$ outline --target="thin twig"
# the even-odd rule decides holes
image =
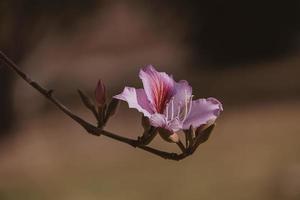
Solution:
[[[0,59],[19,76],[44,96],[50,101],[54,104],[63,112],[79,124],[89,133],[93,135],[98,136],[103,135],[118,141],[132,146],[143,150],[148,152],[166,159],[175,160],[180,160],[190,155],[190,152],[184,152],[180,154],[172,153],[167,152],[155,149],[151,147],[142,145],[139,141],[121,136],[99,128],[86,121],[74,113],[53,96],[53,90],[49,90],[43,87],[39,84],[31,79],[9,58],[2,52],[0,50]],[[183,145],[181,142],[181,150]]]

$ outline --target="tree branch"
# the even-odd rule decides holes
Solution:
[[[4,62],[5,66],[9,67],[11,69],[19,76],[31,86],[44,96],[51,102],[58,107],[61,111],[67,115],[79,124],[89,133],[93,135],[98,136],[103,135],[110,138],[143,150],[166,159],[175,160],[180,160],[192,154],[192,152],[184,151],[183,144],[179,144],[183,152],[183,153],[179,154],[175,153],[171,153],[155,149],[151,147],[143,145],[140,141],[124,137],[110,132],[99,128],[86,121],[74,113],[53,96],[53,90],[49,90],[41,86],[41,85],[34,81],[27,75],[9,58],[2,52],[0,50],[0,59]]]

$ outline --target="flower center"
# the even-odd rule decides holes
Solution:
[[[172,95],[172,90],[168,85],[163,83],[164,82],[159,82],[157,81],[154,87],[154,91],[153,89],[154,95],[154,100],[155,108],[157,112],[162,114],[164,111],[168,102],[169,102],[170,98]]]
[[[178,116],[180,121],[184,121],[186,119],[190,112],[192,107],[192,101],[193,95],[189,96],[186,95],[185,102],[184,100],[184,105],[181,106],[178,112]]]
[[[192,107],[192,101],[193,95],[190,96],[185,93],[185,97],[183,102],[180,102],[175,105],[174,96],[167,104],[165,113],[167,121],[171,121],[176,118],[180,121],[184,121],[186,119],[190,112]]]

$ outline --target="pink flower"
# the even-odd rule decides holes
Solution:
[[[217,118],[222,110],[223,110],[222,105],[217,99],[212,98],[193,100],[192,89],[188,82],[184,80],[177,82],[175,82],[173,78],[164,72],[157,72],[154,67],[149,65],[139,71],[139,76],[143,83],[144,88],[138,89],[126,86],[121,94],[115,96],[113,97],[127,102],[130,108],[134,108],[143,113],[144,116],[148,117],[152,126],[166,129],[172,132],[176,132],[180,130],[187,130],[191,126],[195,128],[208,123],[213,123]]]

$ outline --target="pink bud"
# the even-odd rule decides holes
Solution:
[[[159,133],[162,138],[163,139],[168,142],[175,143],[179,142],[179,138],[178,134],[171,131],[167,129],[159,127],[158,130]]]
[[[101,79],[98,82],[97,86],[95,90],[95,96],[96,102],[98,106],[103,106],[105,104],[106,100],[106,89],[104,84]]]
[[[170,135],[168,139],[173,142],[176,143],[180,142],[179,141],[179,137],[177,133],[172,133],[174,134]]]

